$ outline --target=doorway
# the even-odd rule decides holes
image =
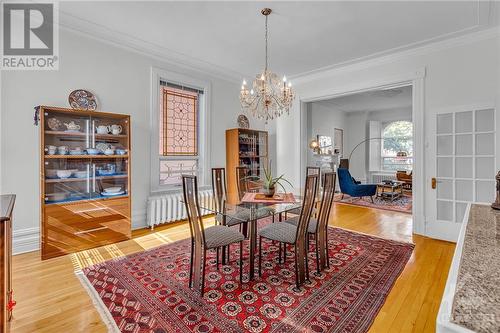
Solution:
[[[334,91],[330,94],[326,93],[319,95],[312,93],[307,96],[303,95],[300,101],[301,114],[300,115],[300,123],[301,131],[300,140],[302,149],[300,149],[300,171],[301,183],[303,181],[306,165],[308,161],[307,157],[309,153],[309,142],[310,138],[307,129],[308,123],[307,114],[310,102],[322,101],[339,97],[378,90],[388,90],[400,87],[411,87],[411,117],[413,125],[412,131],[413,135],[413,152],[412,179],[412,204],[411,211],[413,219],[413,224],[412,229],[415,234],[425,234],[424,198],[423,194],[425,181],[423,160],[424,152],[424,84],[425,70],[410,74],[406,79],[382,79],[378,82],[366,83],[361,83],[356,87],[352,87],[349,89]],[[344,155],[347,149],[344,147]],[[347,135],[344,130],[344,137]]]

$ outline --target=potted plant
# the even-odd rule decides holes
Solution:
[[[293,186],[288,180],[284,178],[284,174],[278,177],[273,177],[271,169],[271,162],[270,160],[267,166],[263,166],[264,175],[263,184],[263,192],[266,197],[273,197],[275,193],[277,185],[278,186],[279,186],[284,190],[282,191],[286,192],[286,190],[283,185],[283,181],[284,182],[288,183],[292,188]]]

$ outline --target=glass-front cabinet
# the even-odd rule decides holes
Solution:
[[[130,119],[128,115],[42,106],[37,108],[40,121],[42,166],[41,171],[42,237],[42,258],[48,258],[119,241],[130,237]]]

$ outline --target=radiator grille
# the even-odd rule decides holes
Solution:
[[[149,227],[153,228],[157,225],[179,221],[187,218],[186,208],[182,201],[183,197],[182,193],[174,193],[160,196],[156,196],[148,198],[148,215],[147,219]],[[208,207],[212,207],[213,203],[212,201],[213,195],[211,190],[199,191],[199,200],[200,206]],[[209,215],[211,212],[202,209],[201,211],[202,215]]]
[[[396,179],[395,175],[389,174],[372,174],[372,177],[371,182],[374,183],[380,183],[385,180],[396,180]]]

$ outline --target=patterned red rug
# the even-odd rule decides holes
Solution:
[[[311,282],[302,287],[300,292],[294,290],[294,268],[293,251],[288,251],[286,264],[277,264],[278,247],[267,241],[263,244],[264,253],[262,277],[248,283],[239,284],[237,259],[238,245],[231,249],[233,261],[217,271],[215,267],[215,257],[212,252],[207,268],[205,297],[201,297],[187,287],[189,275],[189,241],[185,240],[102,263],[85,269],[78,274],[109,328],[113,332],[302,332],[364,332],[368,330],[397,278],[410,258],[414,245],[382,239],[337,228],[329,228],[330,268],[316,277],[314,254],[310,253]],[[248,262],[245,262],[244,270],[248,275]]]
[[[371,202],[370,198],[366,197],[362,198],[355,197],[351,197],[347,195],[344,196],[344,199],[341,199],[342,195],[340,194],[336,194],[334,199],[336,203],[367,207],[371,208],[394,211],[403,213],[412,214],[412,195],[408,193],[405,194],[391,202],[390,200],[379,198],[381,197],[374,197],[374,203]]]

